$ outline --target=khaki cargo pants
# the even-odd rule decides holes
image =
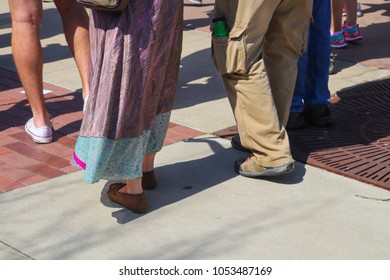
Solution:
[[[242,145],[251,150],[255,156],[258,164],[267,167],[278,167],[292,161],[288,136],[284,127],[287,122],[297,74],[297,62],[306,47],[307,34],[312,12],[312,0],[215,0],[214,17],[224,17],[230,30],[229,37],[212,37],[212,57],[217,70],[221,73],[225,88],[237,123]]]

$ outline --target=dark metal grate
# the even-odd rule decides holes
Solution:
[[[390,79],[367,83],[367,84],[340,92],[337,96],[331,98],[330,108],[334,119],[334,124],[332,128],[322,129],[310,126],[302,130],[288,131],[293,155],[295,159],[326,170],[383,188],[390,190]]]

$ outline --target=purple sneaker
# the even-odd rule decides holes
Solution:
[[[330,38],[330,43],[332,48],[343,48],[347,46],[347,42],[345,41],[343,32],[340,33],[336,35],[331,35]]]

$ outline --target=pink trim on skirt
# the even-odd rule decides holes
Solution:
[[[82,160],[78,158],[75,152],[73,152],[73,158],[76,164],[80,166],[81,168],[85,170],[86,168],[86,163],[82,161]]]

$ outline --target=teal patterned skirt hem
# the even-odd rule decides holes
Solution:
[[[142,162],[145,154],[150,153],[156,153],[162,149],[165,137],[169,124],[170,112],[157,116],[151,130],[144,131],[142,135],[136,138],[124,138],[115,140],[104,138],[79,136],[76,145],[72,160],[73,165],[85,169],[84,181],[88,183],[93,183],[97,182],[101,179],[112,180],[119,180],[134,179],[142,177]]]

